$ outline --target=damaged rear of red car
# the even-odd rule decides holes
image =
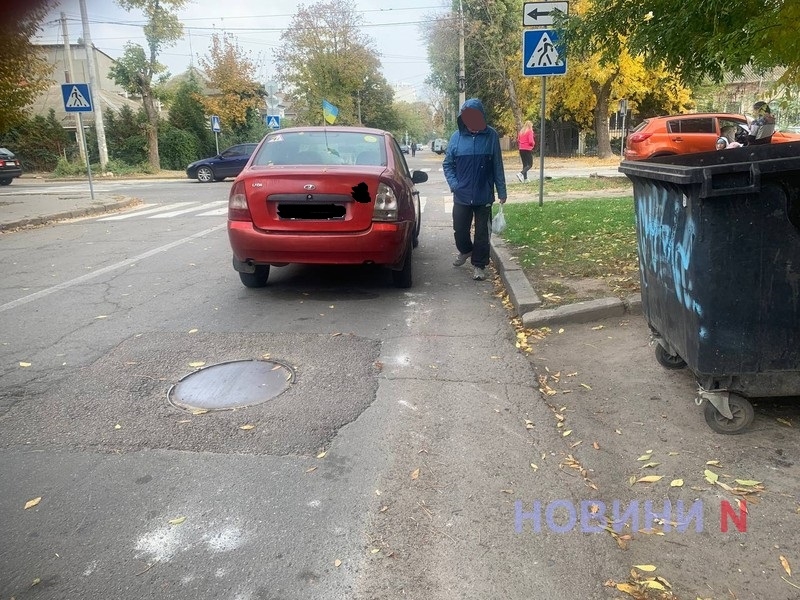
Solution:
[[[377,264],[391,268],[395,285],[405,288],[412,285],[413,248],[418,244],[421,221],[419,197],[414,185],[428,180],[423,171],[410,172],[398,143],[389,133],[377,129],[344,127],[306,127],[280,130],[266,136],[234,183],[229,197],[228,232],[233,254],[233,265],[245,287],[263,287],[267,283],[270,267],[291,264]]]

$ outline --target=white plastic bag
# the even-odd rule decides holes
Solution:
[[[491,225],[491,229],[492,233],[496,234],[500,234],[505,230],[507,225],[505,217],[503,211],[503,206],[501,203],[497,215],[493,217]]]

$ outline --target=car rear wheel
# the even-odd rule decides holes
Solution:
[[[9,185],[11,184],[12,180],[11,178],[2,178],[4,179],[0,179],[0,185],[4,186]]]
[[[206,166],[201,166],[197,171],[197,180],[201,183],[211,183],[214,179],[214,175],[213,171],[210,167]]]
[[[249,273],[239,272],[240,280],[245,287],[252,288],[261,288],[266,286],[269,275],[270,267],[269,265],[256,265],[254,273]]]
[[[392,271],[393,281],[395,286],[403,289],[412,287],[413,279],[412,267],[413,263],[412,257],[413,253],[413,241],[409,240],[405,257],[401,270],[397,271]]]

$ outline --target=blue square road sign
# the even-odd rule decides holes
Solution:
[[[93,110],[91,96],[89,89],[89,84],[85,83],[68,83],[61,85],[64,108],[66,112],[90,112]]]
[[[559,43],[559,37],[555,30],[539,29],[541,30],[523,30],[523,75],[530,76],[562,75],[566,73],[566,58],[564,48]]]

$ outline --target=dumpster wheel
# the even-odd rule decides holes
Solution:
[[[732,392],[728,394],[727,402],[728,407],[733,418],[729,419],[722,414],[712,402],[707,400],[704,407],[704,416],[707,423],[711,429],[718,433],[725,434],[738,434],[742,433],[750,426],[754,419],[754,410],[752,404],[745,398]]]
[[[655,343],[655,356],[658,363],[666,369],[681,369],[687,366],[687,363],[677,354],[670,354],[666,348],[660,343]]]

